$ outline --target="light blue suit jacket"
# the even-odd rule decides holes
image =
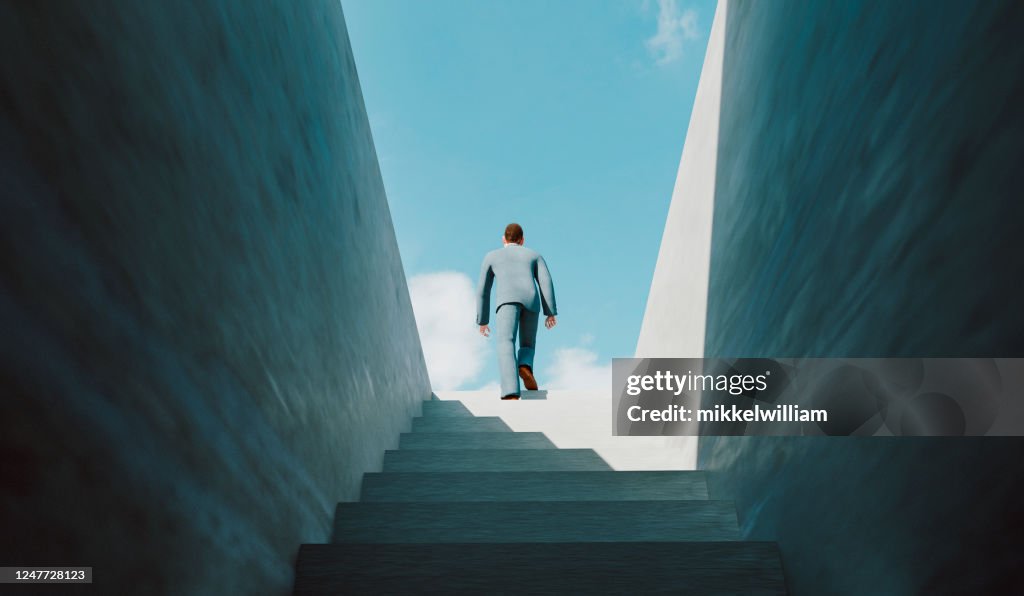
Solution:
[[[508,244],[502,248],[491,251],[485,257],[482,264],[477,291],[477,325],[486,325],[489,321],[489,305],[492,285],[496,277],[498,282],[495,300],[496,308],[507,303],[520,303],[528,310],[537,312],[542,308],[545,316],[553,316],[557,314],[553,283],[547,266],[542,256],[537,252],[518,244]]]

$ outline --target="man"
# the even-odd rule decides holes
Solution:
[[[516,400],[520,398],[519,377],[527,390],[536,390],[538,386],[533,373],[534,348],[540,309],[546,316],[545,327],[549,329],[555,327],[557,311],[552,280],[545,261],[540,254],[523,246],[524,238],[522,226],[512,222],[506,228],[502,239],[503,248],[491,251],[484,257],[477,289],[477,324],[482,335],[489,337],[489,308],[492,283],[497,279],[495,327],[501,384],[501,400]],[[519,349],[517,358],[515,346],[518,331]]]

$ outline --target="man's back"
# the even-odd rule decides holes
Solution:
[[[496,277],[498,286],[496,292],[494,304],[498,306],[507,303],[520,303],[528,310],[538,313],[542,308],[545,315],[550,316],[557,314],[552,280],[546,264],[542,256],[535,251],[519,244],[510,243],[503,247],[490,252],[484,257],[477,292],[477,323],[484,326],[489,321],[491,285]]]

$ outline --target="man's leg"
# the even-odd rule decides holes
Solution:
[[[537,330],[539,318],[539,313],[530,311],[523,308],[520,313],[519,322],[519,348],[517,362],[519,367],[528,367],[529,371],[520,370],[520,375],[523,379],[526,389],[537,390],[537,385],[533,375],[533,367]]]
[[[520,395],[520,390],[515,351],[515,344],[519,322],[519,314],[522,307],[518,304],[511,303],[499,306],[495,318],[495,327],[494,331],[501,384],[501,396]]]

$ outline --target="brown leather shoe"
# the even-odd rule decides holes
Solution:
[[[527,390],[538,390],[538,385],[529,366],[525,365],[521,365],[519,368],[519,376],[523,381],[524,385]]]
[[[519,400],[520,396],[516,394],[511,394],[501,397],[501,400]]]

